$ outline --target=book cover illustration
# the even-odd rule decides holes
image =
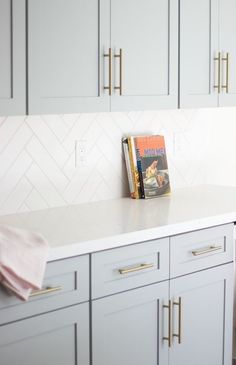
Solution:
[[[146,136],[134,137],[134,141],[136,152],[137,162],[141,175],[143,183],[144,195],[145,198],[151,198],[170,193],[170,185],[168,168],[166,152],[164,136],[157,135],[153,136]]]

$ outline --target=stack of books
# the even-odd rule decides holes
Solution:
[[[164,136],[158,135],[152,135],[148,136],[134,136],[124,137],[122,140],[129,184],[130,194],[133,199],[142,199],[158,197],[164,195],[170,194],[170,185],[168,168],[165,144]]]

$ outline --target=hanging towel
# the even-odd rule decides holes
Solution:
[[[44,274],[48,255],[48,245],[44,238],[35,233],[7,226],[0,226],[0,283],[15,294],[18,297],[23,300],[27,300],[32,290],[41,289]]]

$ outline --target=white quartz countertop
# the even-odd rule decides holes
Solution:
[[[50,245],[49,261],[60,259],[140,242],[191,231],[236,221],[236,188],[205,185],[196,187],[178,189],[169,196],[146,200],[135,200],[127,198],[69,206],[12,215],[0,216],[0,224],[4,224],[37,232],[41,234],[46,238]]]

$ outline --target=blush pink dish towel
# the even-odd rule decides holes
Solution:
[[[48,255],[48,243],[38,234],[23,230],[7,226],[0,226],[0,283],[14,293],[18,297],[23,300],[27,300],[32,290],[41,289],[43,279]]]

